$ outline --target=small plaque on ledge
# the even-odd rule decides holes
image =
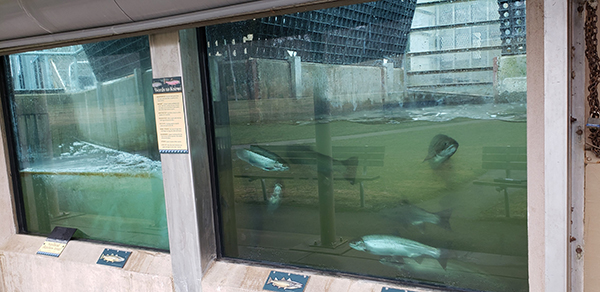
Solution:
[[[412,290],[399,289],[395,288],[383,287],[381,291],[382,292],[417,292]]]
[[[57,257],[60,255],[76,230],[75,228],[71,228],[56,226],[40,248],[37,252],[37,254],[52,256]]]
[[[308,280],[309,280],[309,276],[281,272],[275,271],[271,271],[265,284],[263,287],[263,290],[274,291],[291,291],[300,292],[304,291],[306,285]]]
[[[123,268],[132,252],[128,251],[123,251],[112,249],[105,248],[103,252],[98,259],[97,264],[106,265],[121,268]]]

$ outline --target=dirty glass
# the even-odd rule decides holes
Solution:
[[[489,291],[527,291],[526,148],[526,90],[525,1],[403,1],[382,1],[269,17],[207,27],[207,48],[214,131],[219,210],[223,256],[317,269],[445,287]]]
[[[27,232],[44,235],[50,233],[55,226],[76,228],[75,237],[162,249],[169,249],[160,157],[157,146],[152,95],[152,83],[148,37],[140,37],[16,54],[9,57],[12,82],[11,109],[19,178]]]

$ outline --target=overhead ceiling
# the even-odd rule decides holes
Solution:
[[[263,12],[271,12],[311,4],[344,3],[361,1],[310,0],[191,0],[27,0],[0,0],[0,54],[4,54],[16,48],[24,48],[42,45],[109,36],[128,34],[166,27],[173,27],[219,19]]]

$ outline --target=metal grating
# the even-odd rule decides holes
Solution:
[[[526,1],[522,0],[498,0],[499,9],[498,10],[501,23],[500,28],[502,44],[502,55],[507,55],[526,54],[526,19],[525,15],[526,9]]]
[[[210,39],[208,45],[210,55],[220,55],[229,60],[254,58],[285,59],[292,55],[301,56],[302,61],[333,64],[354,64],[404,54],[417,0],[385,0],[380,1],[279,16],[275,16],[233,23],[207,27],[208,35],[221,37],[217,39]]]
[[[140,68],[144,71],[151,68],[149,44],[147,36],[136,37],[86,44],[81,45],[85,52],[96,77],[99,82],[103,82],[112,80],[133,74],[134,68]]]

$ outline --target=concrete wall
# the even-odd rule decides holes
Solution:
[[[293,63],[293,58],[288,61],[282,60],[256,59],[230,62],[217,59],[218,64],[219,88],[212,88],[218,91],[221,97],[226,97],[231,101],[230,110],[234,111],[232,123],[240,122],[273,121],[304,119],[314,114],[313,99],[313,91],[317,71],[323,72],[322,77],[335,82],[319,81],[325,84],[331,107],[331,115],[341,115],[363,110],[376,108],[381,109],[384,104],[398,104],[404,102],[405,94],[403,68],[394,68],[391,62],[378,66],[332,65],[302,62]],[[290,98],[297,106],[289,107]]]
[[[21,235],[14,235],[0,247],[0,291],[11,292],[64,291],[173,291],[170,256],[163,253],[137,250],[133,252],[123,269],[95,264],[103,250],[111,246],[75,241],[69,243],[59,258],[37,255],[36,252],[46,238]],[[110,248],[125,249],[114,246]]]
[[[496,88],[497,92],[495,99],[496,102],[526,102],[527,94],[526,59],[527,59],[526,55],[514,55],[510,56],[502,56],[498,58],[497,71],[497,84]]]
[[[19,94],[15,96],[17,125],[21,140],[20,150],[24,158],[22,162],[27,163],[58,156],[63,152],[68,151],[68,144],[78,140],[97,144],[114,149],[128,152],[145,154],[154,159],[158,159],[156,147],[156,134],[151,87],[152,73],[150,71],[143,73],[139,73],[113,81],[97,84],[97,89],[70,93],[30,94]]]

